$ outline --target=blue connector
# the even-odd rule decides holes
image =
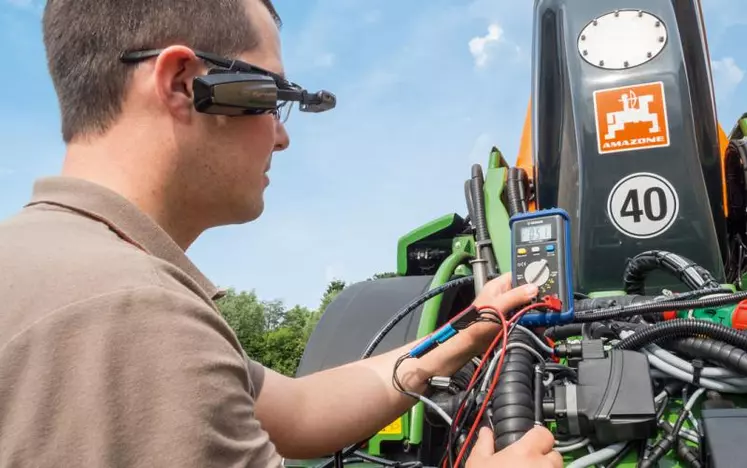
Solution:
[[[421,357],[442,343],[443,343],[452,337],[457,333],[456,329],[449,323],[448,323],[423,342],[415,347],[409,352],[409,356],[413,358],[417,358]]]
[[[442,343],[454,336],[457,332],[455,328],[449,323],[448,323],[432,336],[438,343]]]

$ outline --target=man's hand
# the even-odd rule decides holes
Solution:
[[[534,468],[563,468],[563,457],[557,452],[553,450],[554,438],[551,432],[543,427],[535,427],[522,437],[519,441],[496,453],[493,434],[489,428],[485,427],[480,430],[474,447],[466,463],[466,468],[494,468],[511,467]]]
[[[511,310],[529,303],[536,297],[538,290],[535,285],[530,284],[512,289],[511,273],[507,273],[486,283],[478,296],[473,303],[477,307],[489,306],[498,312],[504,314]],[[473,348],[476,354],[482,354],[493,340],[496,334],[500,329],[500,325],[488,322],[481,322],[472,325],[464,331],[473,342]]]
[[[287,458],[304,459],[321,457],[349,445],[365,439],[412,407],[414,400],[398,391],[392,384],[392,376],[395,363],[419,342],[415,341],[389,352],[295,379],[267,370],[262,391],[256,403],[256,414],[280,451]],[[427,389],[428,379],[433,376],[452,375],[474,356],[483,354],[501,328],[496,323],[480,322],[470,326],[419,359],[408,359],[400,365],[398,374],[404,387],[415,393],[421,393]],[[507,274],[486,284],[474,303],[478,306],[489,305],[504,313],[528,303],[538,293],[534,287],[511,288],[511,277]]]

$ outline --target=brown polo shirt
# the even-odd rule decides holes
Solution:
[[[176,244],[156,223],[119,195],[100,186],[78,179],[55,177],[39,180],[35,185],[31,203],[10,219],[0,222],[0,402],[0,466],[69,467],[253,467],[279,466],[282,461],[254,415],[254,402],[261,389],[264,375],[262,366],[247,359],[235,335],[213,303],[218,289],[204,277]]]

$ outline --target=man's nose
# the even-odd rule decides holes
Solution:
[[[282,151],[288,148],[290,143],[290,139],[285,126],[281,121],[277,121],[276,140],[275,147],[275,151]]]

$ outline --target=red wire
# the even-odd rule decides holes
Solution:
[[[488,392],[474,421],[470,431],[460,451],[456,461],[457,468],[461,460],[464,455],[469,444],[491,399],[499,379],[507,349],[507,339],[503,339],[502,352]],[[522,309],[507,322],[512,325],[517,322],[526,313],[532,309],[549,306],[545,303],[534,303]],[[505,319],[502,313],[498,313],[503,328],[502,333],[499,333],[489,349],[484,356],[490,355],[498,339],[502,336],[508,336],[507,324]],[[484,307],[479,310],[488,309],[495,310],[495,308],[489,307]]]
[[[499,341],[503,335],[503,330],[500,330],[484,354],[482,359],[476,369],[467,387],[466,393],[469,393],[475,384],[481,369],[485,364]],[[453,420],[452,424],[456,426],[465,407],[466,399],[460,406]],[[479,310],[491,309],[489,310],[495,311],[495,309],[490,307],[483,307]],[[447,468],[447,463],[448,459],[445,459],[443,463],[443,468]],[[502,314],[498,314],[501,319],[503,318]]]

